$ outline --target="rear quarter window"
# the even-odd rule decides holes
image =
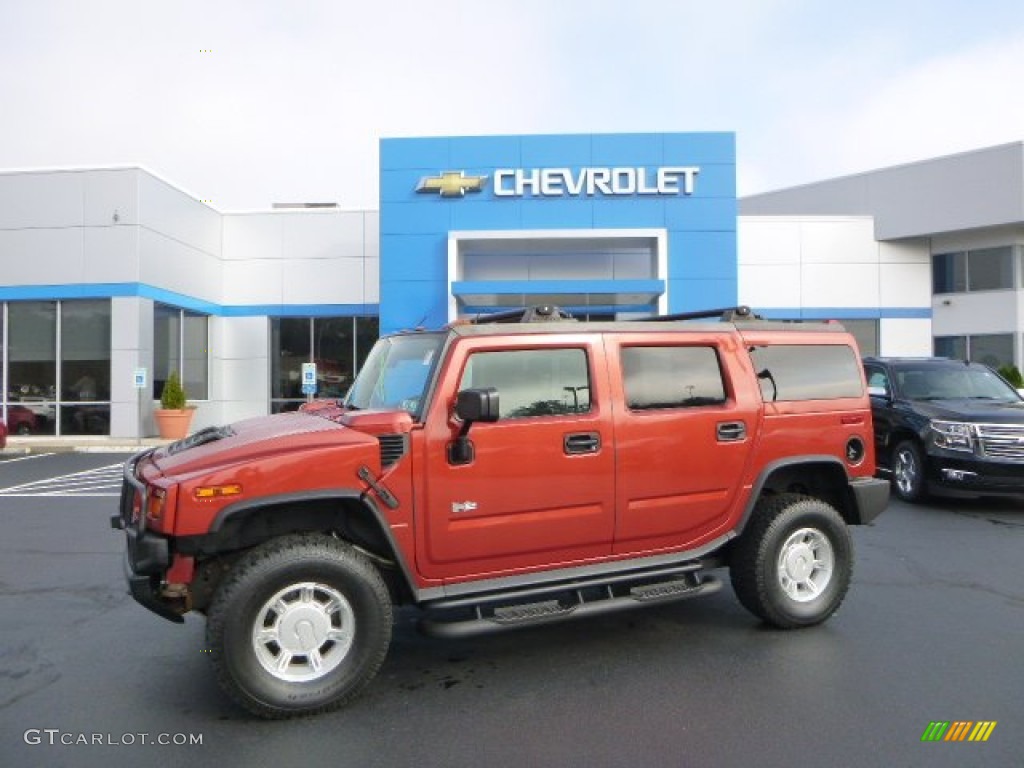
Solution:
[[[750,348],[750,355],[760,386],[762,397],[766,402],[831,399],[860,397],[863,393],[859,361],[853,349],[844,345],[780,345],[758,346]]]

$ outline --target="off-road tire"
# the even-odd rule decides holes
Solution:
[[[730,557],[730,576],[733,588],[741,604],[757,617],[778,628],[787,629],[816,625],[826,620],[838,609],[849,587],[853,566],[853,543],[846,524],[834,508],[822,500],[797,494],[780,494],[762,499],[755,509],[751,520],[733,548]]]
[[[917,503],[925,500],[927,493],[927,487],[925,475],[925,466],[921,449],[918,443],[913,440],[903,440],[894,447],[892,454],[892,487],[894,495],[903,501],[910,503]]]
[[[374,677],[386,655],[392,632],[392,606],[387,588],[373,564],[347,543],[324,535],[304,534],[284,536],[264,544],[243,555],[217,590],[208,613],[207,640],[219,684],[227,694],[252,713],[268,720],[323,712],[340,707],[357,695]]]

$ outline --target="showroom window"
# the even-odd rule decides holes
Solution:
[[[271,413],[296,410],[306,399],[301,390],[301,368],[303,363],[315,363],[317,367],[317,398],[342,398],[379,336],[379,322],[377,317],[359,317],[343,316],[319,318],[271,318],[270,342],[271,374]]]
[[[979,362],[996,369],[1002,366],[1014,364],[1014,336],[1010,334],[986,334],[982,335],[935,337],[934,342],[934,352],[936,356]]]
[[[154,304],[154,347],[153,398],[159,399],[169,374],[173,371],[177,371],[189,400],[206,400],[209,396],[209,316],[162,304]]]
[[[1011,290],[1015,288],[1014,274],[1014,246],[996,247],[939,254],[933,255],[933,292],[937,294],[997,290]]]
[[[78,301],[36,301],[10,302],[2,306],[4,319],[0,326],[0,346],[4,364],[3,409],[10,431],[15,434],[71,435],[94,434],[109,434],[110,410],[111,310],[110,300],[82,300]]]

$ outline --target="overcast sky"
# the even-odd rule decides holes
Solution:
[[[141,165],[222,210],[265,209],[275,202],[336,202],[345,208],[377,208],[378,140],[383,137],[541,133],[736,131],[740,195],[1024,139],[1024,0],[509,0],[229,0],[0,0],[0,169]]]

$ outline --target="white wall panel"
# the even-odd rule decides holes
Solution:
[[[801,285],[804,305],[812,307],[849,307],[854,308],[875,307],[879,306],[878,266],[869,264],[805,264],[801,271]]]
[[[224,359],[237,359],[266,358],[269,351],[269,318],[261,316],[256,317],[218,318],[211,336],[215,356]]]
[[[363,218],[362,212],[301,212],[301,213],[282,213],[284,231],[283,250],[290,258],[309,259],[362,256],[364,247]]]
[[[879,298],[881,307],[911,307],[928,308],[931,303],[931,266],[927,263],[893,263],[879,265]]]
[[[379,303],[380,299],[379,286],[380,288],[380,264],[378,258],[366,258],[363,263],[364,270],[363,289],[364,303]]]
[[[267,413],[269,409],[269,320],[265,317],[245,317],[241,318],[215,318],[211,325],[211,381],[215,384],[214,394],[220,407],[219,418],[225,422]]]
[[[86,226],[132,225],[138,223],[139,178],[143,171],[137,169],[112,169],[83,172],[84,222]],[[113,221],[116,212],[117,222]]]
[[[878,243],[879,253],[879,259],[881,263],[908,263],[928,265],[930,270],[931,258],[930,242],[926,239],[918,239],[914,240],[883,242]],[[928,283],[930,287],[930,273]]]
[[[363,258],[340,258],[338,259],[311,259],[305,260],[289,259],[285,262],[283,280],[283,300],[285,304],[304,304],[363,303]]]
[[[83,172],[55,171],[49,172],[0,174],[0,229],[55,227],[65,227],[81,225],[83,221]]]
[[[738,299],[741,304],[749,305],[755,309],[778,308],[792,308],[801,306],[801,277],[799,264],[789,265],[748,265],[740,268],[738,283]]]
[[[246,260],[244,261],[227,261],[223,262],[224,287],[222,296],[224,304],[233,305],[260,304],[280,304],[283,298],[283,281],[284,263],[280,260]]]
[[[873,223],[870,218],[860,217],[856,218],[822,219],[808,220],[801,223],[801,253],[803,263],[828,263],[845,264],[878,262],[878,250],[873,231]]]
[[[265,354],[261,357],[238,359],[223,359],[214,361],[213,369],[224,386],[221,400],[225,402],[248,403],[250,408],[249,415],[259,415],[267,412],[270,395],[269,382],[269,371],[267,358]]]
[[[282,258],[283,238],[283,216],[275,213],[261,214],[226,214],[223,220],[223,259],[228,260],[278,259]]]
[[[84,243],[84,280],[93,283],[114,283],[137,282],[140,274],[138,252],[139,227],[118,225],[117,226],[87,227],[82,230]]]
[[[142,225],[190,247],[214,255],[220,256],[222,237],[221,215],[211,208],[154,176],[144,173],[139,176],[139,220]]]
[[[222,282],[222,261],[215,256],[200,251],[172,238],[148,228],[141,228],[140,233],[140,280],[148,284],[208,301],[219,302],[221,298]]]
[[[929,319],[897,319],[880,319],[879,328],[880,337],[879,352],[880,356],[931,356],[933,351],[932,340],[932,325]]]
[[[793,264],[800,262],[800,251],[801,247],[799,222],[788,217],[739,217],[737,225],[738,255],[738,262],[741,266],[746,265]]]
[[[933,327],[936,336],[975,334],[1011,333],[1019,330],[1017,323],[1017,315],[1018,293],[1013,291],[987,291],[981,292],[938,296],[933,299]]]
[[[111,331],[112,339],[111,362],[111,436],[135,437],[139,434],[140,404],[141,400],[142,435],[155,434],[155,426],[152,419],[153,323],[153,304],[151,300],[133,297],[116,297],[111,300]],[[134,370],[141,367],[147,370],[149,386],[140,392],[134,388]]]
[[[81,227],[57,229],[24,229],[0,230],[0,285],[43,285],[84,282],[85,277],[83,266],[83,237]]]
[[[362,213],[364,224],[363,253],[369,258],[379,258],[380,254],[379,244],[380,242],[380,217],[378,211],[366,211]]]

